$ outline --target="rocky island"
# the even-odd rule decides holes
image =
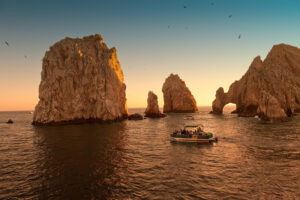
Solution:
[[[45,54],[43,60],[41,78],[39,89],[39,101],[35,108],[33,119],[33,124],[38,125],[64,123],[77,123],[110,121],[121,120],[128,117],[128,111],[126,103],[125,85],[122,71],[115,48],[108,48],[100,35],[96,34],[78,39],[66,38],[54,44]]]
[[[145,117],[154,118],[166,117],[165,116],[165,114],[162,114],[159,109],[158,103],[158,99],[156,94],[155,94],[151,91],[148,92],[147,107],[145,111]]]
[[[170,75],[165,81],[163,85],[162,92],[163,92],[164,102],[163,112],[166,113],[172,112],[179,113],[197,112],[198,110],[195,99],[183,80],[176,74],[170,74]]]
[[[300,112],[300,50],[299,48],[284,44],[277,45],[273,46],[263,62],[260,57],[256,57],[253,61],[248,70],[239,81],[232,83],[227,93],[224,93],[223,88],[219,88],[216,93],[216,98],[212,104],[212,113],[217,114],[222,114],[224,106],[229,103],[233,103],[236,104],[236,112],[239,116],[248,117],[252,117],[258,115],[263,121],[280,121],[285,120],[295,114]]]

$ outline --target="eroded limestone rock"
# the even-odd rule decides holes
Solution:
[[[97,121],[112,121],[127,118],[128,114],[125,91],[126,87],[124,83],[123,74],[117,55],[115,48],[108,48],[100,35],[96,34],[79,39],[66,38],[54,44],[46,53],[43,59],[43,64],[39,89],[39,101],[35,108],[33,119],[33,124],[71,123]]]
[[[173,112],[197,112],[198,110],[195,99],[194,98],[190,91],[187,87],[184,81],[180,79],[180,77],[176,74],[171,74],[164,82],[162,90],[164,98],[164,106],[163,111],[164,113]]]
[[[281,119],[285,120],[286,117],[291,116],[300,109],[300,49],[289,45],[281,44],[273,46],[273,47],[263,62],[260,57],[256,57],[253,61],[248,70],[239,81],[235,81],[230,87],[227,93],[222,93],[222,89],[218,89],[215,99],[212,104],[212,113],[221,114],[225,105],[229,103],[233,103],[236,104],[236,111],[239,116],[252,117],[260,113],[263,120],[267,119],[272,121],[272,119],[277,120]],[[285,112],[283,116],[281,109]],[[265,91],[268,95],[264,94]]]
[[[157,95],[156,95],[151,91],[148,92],[147,107],[145,111],[145,117],[154,118],[165,117],[165,115],[160,112],[159,108]]]
[[[260,101],[259,99],[258,115],[262,120],[267,121],[281,121],[287,118],[287,116],[283,109],[281,108],[280,104],[277,99],[268,93],[264,91],[262,91]]]
[[[216,94],[216,98],[213,102],[213,113],[216,114],[222,114],[223,110],[223,108],[226,104],[226,97],[224,91],[225,90],[221,87],[217,90]]]

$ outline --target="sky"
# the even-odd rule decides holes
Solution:
[[[300,47],[300,0],[101,0],[96,1],[80,0],[53,0],[49,1],[29,0],[25,1],[7,0],[0,0],[0,111],[15,110],[33,110],[38,101],[38,88],[41,78],[42,58],[51,45],[67,36],[76,38],[98,33],[102,35],[108,47],[116,47],[118,56],[124,75],[126,87],[127,104],[129,108],[146,107],[148,90],[152,90],[158,96],[159,106],[163,107],[162,85],[170,73],[178,74],[185,82],[197,101],[197,106],[209,106],[214,99],[216,90],[221,86],[227,91],[230,84],[239,79],[246,71],[254,58],[260,54],[263,60],[274,44],[284,43]],[[9,43],[8,47],[5,42]]]

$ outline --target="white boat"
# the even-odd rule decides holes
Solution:
[[[187,125],[189,126],[184,126],[184,129],[179,131],[175,131],[170,135],[171,137],[171,139],[169,139],[173,142],[177,142],[196,143],[208,143],[217,142],[218,140],[217,138],[213,137],[213,134],[209,132],[204,132],[203,127],[204,126]]]

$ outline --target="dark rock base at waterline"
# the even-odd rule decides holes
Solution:
[[[39,126],[53,126],[66,125],[79,124],[83,124],[100,123],[110,123],[115,122],[122,121],[128,118],[127,114],[122,117],[120,117],[113,120],[106,120],[94,118],[85,119],[81,119],[67,120],[56,122],[51,122],[45,123],[34,121],[33,120],[32,125]]]
[[[144,118],[141,114],[135,113],[133,114],[132,114],[128,116],[128,120],[143,120]]]

